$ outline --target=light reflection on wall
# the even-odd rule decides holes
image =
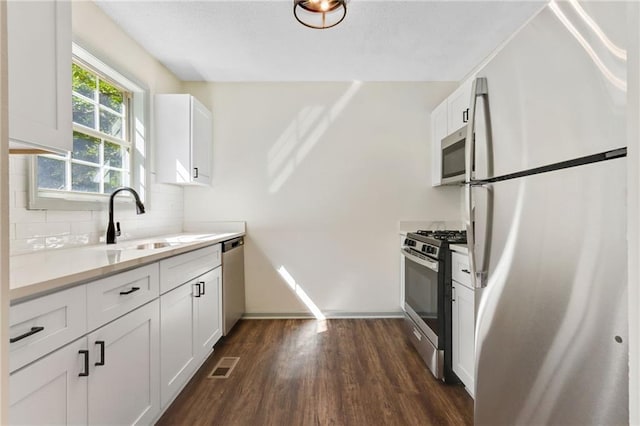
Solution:
[[[277,270],[282,277],[288,285],[311,312],[317,320],[322,321],[326,320],[325,316],[306,293],[298,284],[295,280],[290,274],[284,266],[280,266]]]
[[[362,85],[361,81],[353,81],[346,91],[337,99],[331,107],[320,105],[308,106],[302,109],[281,135],[268,153],[268,172],[271,181],[269,188],[269,193],[276,193],[293,173],[296,168],[305,158],[328,129],[331,123],[336,120]]]

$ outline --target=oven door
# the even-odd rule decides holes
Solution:
[[[444,342],[444,281],[441,263],[404,246],[401,251],[405,257],[404,268],[405,292],[404,308],[406,312],[436,348],[442,349],[440,344]],[[441,342],[438,337],[442,337]]]

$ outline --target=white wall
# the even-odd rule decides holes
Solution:
[[[398,313],[400,309],[398,221],[460,220],[459,188],[431,188],[429,183],[430,145],[430,111],[456,87],[454,83],[353,83],[193,83],[184,85],[187,90],[212,109],[214,118],[214,167],[212,188],[185,188],[185,223],[215,220],[246,220],[248,236],[245,250],[248,313],[300,313],[309,311],[277,271],[282,266],[297,284],[326,315],[353,313]]]
[[[27,211],[28,156],[12,155],[10,159],[10,218],[9,233],[12,255],[31,251],[97,243],[105,233],[108,219],[105,211]],[[181,92],[181,82],[126,34],[92,2],[72,2],[74,40],[82,46],[123,74],[147,86],[151,92]],[[174,186],[153,184],[155,178],[152,173],[146,215],[136,216],[134,205],[116,206],[116,220],[121,222],[124,238],[182,231],[183,197],[182,189]]]

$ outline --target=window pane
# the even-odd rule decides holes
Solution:
[[[104,164],[107,166],[117,168],[123,168],[123,149],[120,145],[113,143],[105,141],[104,154]]]
[[[75,96],[72,97],[73,109],[73,122],[79,124],[92,128],[95,128],[95,115],[94,117],[95,106],[94,105]]]
[[[122,132],[122,118],[114,114],[101,109],[100,112],[100,131],[113,136],[121,138],[123,137]]]
[[[38,156],[37,173],[38,171],[38,184],[39,188],[65,190],[65,162],[62,158],[60,160],[47,157]]]
[[[99,192],[99,168],[77,164],[72,164],[72,190],[84,192]]]
[[[93,74],[74,63],[72,66],[72,86],[74,91],[90,98],[94,100],[94,93],[96,86],[96,78]]]
[[[100,104],[110,108],[118,112],[123,113],[123,94],[119,89],[104,81],[100,81],[99,86],[100,91],[99,96],[99,100]]]
[[[123,185],[123,173],[119,171],[110,170],[105,173],[104,192],[107,194],[111,194],[114,190]]]
[[[100,139],[86,135],[75,130],[73,134],[74,138],[72,158],[85,161],[92,162],[98,164],[99,160]]]

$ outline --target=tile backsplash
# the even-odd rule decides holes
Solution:
[[[41,250],[46,250],[101,243],[104,239],[108,220],[108,211],[106,205],[103,211],[68,211],[46,210],[27,210],[29,155],[10,155],[10,254],[16,255]],[[183,188],[176,186],[151,183],[148,200],[145,204],[146,214],[136,215],[134,203],[128,204],[117,204],[115,208],[115,220],[120,222],[122,233],[120,240],[139,238],[156,235],[181,232],[183,219]],[[152,183],[155,176],[151,175]]]

